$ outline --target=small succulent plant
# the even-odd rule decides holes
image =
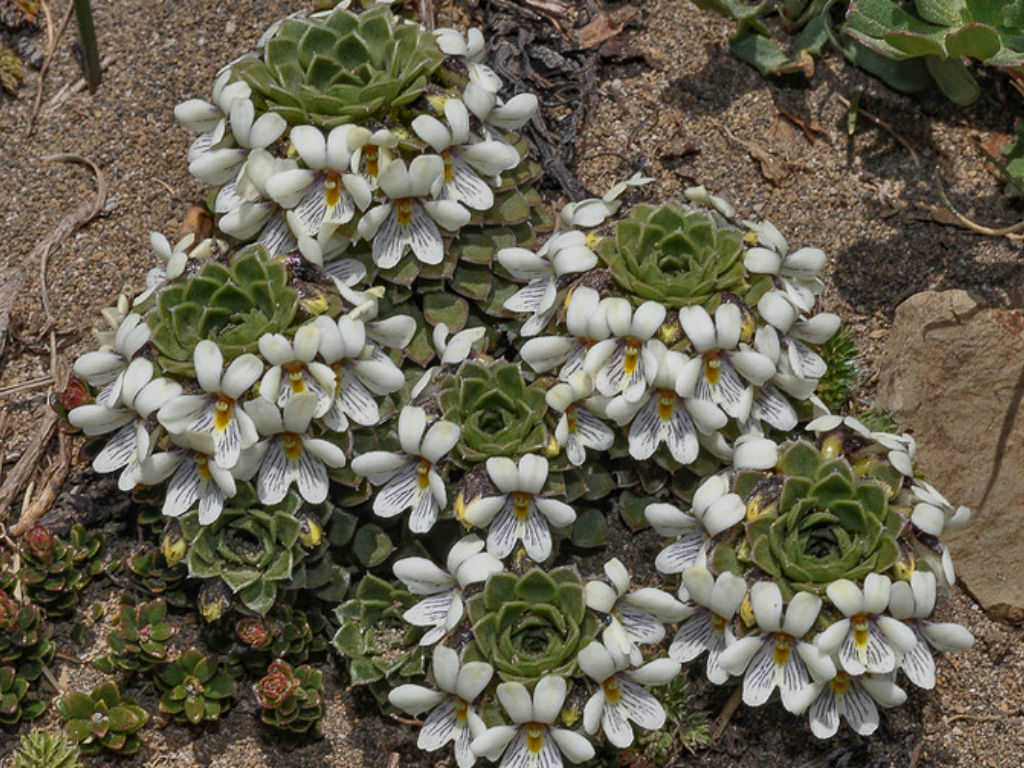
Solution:
[[[205,721],[217,720],[229,708],[237,687],[235,680],[224,670],[214,655],[207,655],[195,648],[191,648],[171,663],[161,668],[156,677],[156,685],[163,692],[160,699],[160,712],[173,716],[175,720],[195,725]]]
[[[278,730],[296,734],[307,734],[317,737],[321,735],[321,721],[323,714],[322,691],[322,673],[308,665],[301,665],[294,668],[285,661],[277,660],[268,665],[265,676],[252,686],[261,709],[260,716],[262,722]]]
[[[14,754],[12,768],[81,768],[79,748],[59,734],[49,731],[35,728],[30,732],[21,736],[19,746]]]
[[[213,262],[206,263],[197,274],[167,288],[155,299],[145,319],[152,331],[152,342],[158,351],[160,363],[165,370],[194,375],[193,352],[199,341],[205,339],[216,342],[226,363],[245,353],[257,352],[259,337],[265,333],[279,333],[288,329],[298,308],[299,296],[288,284],[286,267],[279,263],[269,263],[261,246],[253,245],[236,253],[228,266]]]
[[[697,304],[710,305],[725,291],[744,296],[750,288],[749,275],[744,269],[741,233],[716,224],[710,213],[670,203],[659,206],[638,205],[628,217],[617,224],[614,238],[606,238],[597,250],[619,288],[639,303],[648,300],[654,300],[671,309]],[[766,279],[762,277],[760,293],[764,292]],[[748,300],[755,304],[759,295]]]
[[[168,663],[169,650],[167,643],[177,630],[167,619],[167,603],[161,598],[134,606],[123,606],[117,622],[117,626],[107,637],[110,653],[94,661],[94,666],[108,674],[118,668],[131,674],[138,672],[147,674]]]
[[[260,675],[272,660],[282,660],[294,665],[304,663],[311,658],[322,655],[329,645],[325,622],[319,610],[304,611],[283,603],[278,603],[267,616],[244,616],[235,620],[234,631],[237,644],[230,657],[231,664],[240,663],[249,674]]]
[[[135,754],[142,744],[137,732],[149,721],[149,714],[132,699],[122,695],[115,681],[108,680],[96,686],[88,693],[72,691],[59,698],[56,704],[57,711],[65,721],[65,726],[69,735],[85,755],[98,754],[104,750],[125,755]]]
[[[168,605],[177,608],[184,608],[189,601],[186,589],[187,567],[182,561],[170,566],[160,547],[154,546],[126,559],[126,564],[135,582],[153,596],[165,599]]]
[[[287,586],[292,579],[295,566],[304,558],[306,551],[300,536],[302,525],[296,514],[303,503],[297,494],[289,493],[281,503],[271,506],[260,506],[250,485],[243,487],[213,525],[201,526],[196,511],[181,517],[181,526],[189,543],[187,560],[190,577],[206,579],[217,577],[223,581],[246,609],[263,615],[273,606],[279,586]]]
[[[529,684],[548,674],[571,675],[575,669],[577,654],[594,639],[598,631],[597,620],[587,607],[583,581],[572,567],[562,567],[546,572],[534,568],[519,578],[508,572],[491,575],[482,593],[470,599],[467,608],[474,639],[464,655],[467,660],[481,660],[490,663],[502,680]]]
[[[56,649],[54,644],[50,638],[51,630],[44,620],[41,609],[30,603],[18,603],[5,590],[0,589],[0,666],[9,666],[15,668],[18,677],[30,681],[36,681],[42,672],[42,667],[53,659]]]
[[[31,720],[41,715],[47,706],[43,700],[25,700],[31,686],[29,680],[18,675],[16,669],[10,666],[0,666],[0,725],[12,726],[23,720]]]
[[[19,577],[28,595],[52,617],[63,617],[71,614],[78,603],[80,593],[93,577],[102,572],[103,564],[101,557],[105,545],[101,533],[89,534],[81,524],[74,524],[71,529],[67,540],[55,536],[42,525],[35,526],[24,535],[20,551],[22,559]]]
[[[543,390],[527,384],[518,366],[502,361],[464,363],[456,372],[438,383],[440,406],[445,419],[461,426],[461,436],[453,455],[466,464],[478,464],[493,456],[517,457],[525,453],[542,451],[548,444],[548,434],[544,421],[547,410]]]
[[[411,678],[424,671],[424,650],[415,644],[423,630],[404,622],[402,613],[414,604],[415,598],[407,591],[368,573],[360,582],[352,598],[342,603],[335,611],[335,618],[340,625],[331,642],[346,661],[352,685],[370,685],[373,693],[382,701],[386,701],[387,693],[394,681]]]

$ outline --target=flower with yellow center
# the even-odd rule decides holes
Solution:
[[[101,387],[95,398],[96,404],[111,409],[118,407],[126,370],[135,356],[149,340],[151,334],[148,326],[138,313],[130,313],[118,322],[113,340],[113,349],[106,347],[84,354],[76,359],[73,368],[75,375],[85,379],[92,387]]]
[[[471,143],[470,116],[465,104],[457,98],[445,99],[443,109],[448,125],[429,115],[420,115],[411,122],[414,132],[442,157],[444,168],[443,198],[462,203],[475,210],[486,211],[494,205],[494,196],[490,185],[481,176],[495,178],[500,182],[500,172],[514,168],[521,162],[518,151],[507,143],[492,139],[487,139]]]
[[[460,204],[451,200],[435,199],[443,183],[444,163],[440,155],[418,155],[407,167],[404,160],[395,159],[381,173],[379,179],[380,188],[389,200],[370,209],[360,219],[358,225],[359,236],[372,243],[372,254],[375,265],[383,269],[396,267],[407,249],[411,249],[418,260],[426,264],[440,264],[444,257],[444,243],[438,225],[451,232],[456,232],[470,220],[469,211]]]
[[[257,492],[261,503],[268,505],[279,503],[285,497],[291,484],[295,483],[303,499],[312,504],[318,504],[326,499],[329,486],[327,467],[335,468],[344,466],[346,460],[344,452],[336,445],[326,440],[312,437],[308,432],[317,404],[315,394],[301,393],[290,398],[285,406],[283,415],[276,405],[261,397],[246,402],[244,408],[253,420],[264,439],[247,451],[240,460],[235,474],[243,479],[250,479],[258,469]]]
[[[910,652],[918,642],[914,631],[901,621],[883,614],[890,602],[891,580],[883,574],[871,573],[865,578],[863,590],[850,580],[840,579],[833,582],[826,589],[827,596],[834,606],[845,617],[835,622],[817,636],[814,643],[828,655],[838,654],[839,665],[850,675],[885,674],[893,671],[904,654]]]
[[[563,756],[575,764],[592,759],[595,755],[595,748],[585,737],[573,731],[553,726],[562,709],[567,695],[567,681],[560,676],[548,675],[540,679],[535,686],[532,695],[522,683],[506,682],[497,686],[497,697],[514,724],[491,727],[472,740],[471,747],[474,754],[496,762],[502,756],[501,766],[521,766],[525,768],[562,768]]]
[[[237,407],[240,399],[260,377],[264,369],[263,361],[255,355],[247,353],[236,357],[224,371],[222,354],[216,343],[204,339],[195,346],[193,358],[198,383],[206,395],[181,395],[172,399],[160,408],[157,418],[171,435],[194,432],[211,434],[215,447],[214,456],[219,467],[230,470],[238,463],[241,452],[254,445],[260,437],[252,420],[242,408]]]
[[[586,404],[593,394],[593,381],[591,376],[583,371],[577,371],[568,382],[560,382],[546,392],[546,401],[549,407],[562,413],[556,426],[554,437],[558,446],[565,448],[566,455],[572,465],[581,466],[585,460],[587,447],[603,452],[610,448],[614,440],[614,434],[610,427],[587,409]]]
[[[775,688],[779,687],[783,706],[796,714],[803,688],[813,680],[829,679],[835,675],[835,666],[831,659],[812,644],[803,640],[817,619],[822,603],[821,598],[808,592],[799,592],[790,600],[783,619],[783,599],[779,587],[772,582],[760,581],[751,588],[750,597],[759,632],[736,640],[721,656],[721,665],[733,675],[744,675],[743,700],[749,706],[760,706],[768,700]]]
[[[552,539],[549,526],[563,528],[572,524],[576,518],[574,510],[566,503],[540,495],[547,479],[549,466],[546,458],[532,454],[527,454],[520,458],[518,464],[507,457],[491,457],[486,462],[487,473],[501,494],[478,498],[471,502],[465,512],[466,521],[479,528],[489,528],[487,543],[488,552],[500,559],[507,557],[521,540],[528,557],[538,563],[548,559],[552,550]]]
[[[546,327],[558,308],[556,300],[559,280],[566,275],[586,272],[596,265],[597,257],[587,244],[586,235],[578,230],[572,230],[552,235],[536,253],[523,248],[502,248],[496,255],[499,262],[518,281],[524,281],[528,284],[503,302],[506,309],[519,313],[532,313],[520,329],[520,334],[524,337],[534,336]]]
[[[597,391],[608,398],[622,394],[626,402],[635,403],[643,398],[658,371],[658,360],[653,347],[660,342],[653,338],[665,319],[666,311],[665,306],[653,301],[644,302],[634,311],[627,299],[615,297],[602,300],[611,337],[595,344],[587,351],[583,369],[593,375]]]
[[[458,654],[455,650],[439,645],[434,648],[431,664],[431,673],[439,690],[433,690],[420,685],[406,684],[393,689],[389,694],[391,704],[413,715],[429,712],[419,733],[417,747],[431,753],[453,741],[456,761],[459,768],[469,768],[474,765],[477,757],[470,748],[472,740],[485,732],[486,726],[476,711],[474,703],[489,683],[493,675],[493,668],[487,662],[473,661],[460,665]]]
[[[887,707],[898,706],[906,700],[906,693],[894,683],[892,677],[887,675],[874,675],[852,676],[840,669],[833,677],[811,683],[802,690],[795,705],[795,714],[809,710],[809,720],[812,733],[819,739],[829,739],[837,733],[840,717],[844,717],[851,728],[860,735],[870,735],[877,730],[879,723],[878,706]]]
[[[443,420],[435,421],[428,430],[426,410],[415,406],[405,406],[399,414],[398,431],[402,452],[373,451],[362,454],[353,460],[352,469],[358,474],[368,477],[373,485],[383,485],[374,499],[373,510],[380,517],[391,518],[410,508],[409,527],[413,533],[425,533],[431,529],[442,511],[447,510],[447,495],[445,483],[436,467],[458,442],[461,432],[459,425]]]
[[[775,373],[775,365],[768,356],[740,344],[742,314],[738,305],[724,300],[715,311],[713,319],[702,306],[683,307],[679,312],[679,322],[692,346],[695,356],[687,361],[680,371],[675,384],[675,391],[682,397],[714,402],[727,414],[741,422],[746,421],[750,414],[753,401],[753,386],[763,386]]]
[[[720,663],[722,652],[735,641],[730,623],[747,593],[745,579],[726,571],[714,577],[708,569],[702,566],[693,566],[683,572],[679,596],[681,601],[687,602],[690,615],[680,626],[669,648],[669,657],[681,663],[689,662],[701,655],[704,651],[708,652],[706,672],[709,681],[719,685],[724,684],[730,676]]]
[[[472,533],[462,538],[451,547],[446,561],[447,571],[440,568],[431,561],[421,557],[409,557],[398,560],[393,567],[393,571],[411,593],[427,596],[404,612],[403,619],[412,625],[431,628],[420,638],[419,645],[434,644],[461,623],[465,610],[462,593],[468,585],[485,581],[489,575],[503,571],[502,562],[483,550],[485,542]]]
[[[662,704],[642,686],[649,685],[659,686],[667,684],[679,674],[682,665],[670,659],[657,659],[627,672],[628,664],[624,658],[613,653],[600,642],[594,641],[579,652],[577,659],[580,669],[599,686],[586,703],[583,714],[584,730],[591,736],[601,729],[611,745],[623,750],[633,744],[634,736],[629,720],[648,730],[658,730],[664,725],[666,718]]]
[[[330,410],[336,389],[336,375],[327,364],[314,360],[320,344],[320,331],[316,324],[311,323],[298,328],[291,340],[281,334],[265,333],[259,340],[260,353],[271,366],[261,378],[259,395],[283,409],[292,397],[306,393],[312,393],[316,399],[315,417],[321,417]]]
[[[166,489],[162,511],[165,516],[179,517],[188,512],[198,501],[198,517],[200,524],[207,525],[215,521],[221,514],[226,499],[233,497],[236,492],[235,479],[229,471],[222,468],[215,461],[213,440],[209,434],[186,432],[171,439],[179,449],[152,455],[142,464],[142,480],[149,485],[154,485],[171,476]]]
[[[596,580],[589,581],[585,586],[586,605],[592,610],[606,614],[608,623],[602,633],[603,646],[616,658],[616,664],[639,666],[643,661],[643,655],[638,645],[660,643],[665,635],[665,624],[678,622],[689,615],[687,608],[670,594],[655,588],[641,588],[630,591],[630,574],[618,558],[613,558],[604,564],[604,572],[610,584]]]
[[[561,365],[558,376],[561,381],[568,381],[576,373],[583,370],[586,357],[590,349],[609,337],[610,333],[606,315],[607,306],[593,288],[579,286],[571,291],[566,308],[566,325],[569,337],[549,336],[532,338],[526,341],[519,350],[522,358],[535,372],[542,373]]]

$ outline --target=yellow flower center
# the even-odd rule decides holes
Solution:
[[[866,652],[869,636],[869,623],[866,615],[862,614],[858,614],[851,618],[851,624],[853,629],[855,646],[862,664],[866,659]]]
[[[459,697],[455,697],[455,714],[457,723],[464,726],[467,722],[468,718],[467,712],[468,712],[469,703]]]
[[[408,227],[411,221],[413,210],[413,202],[412,198],[402,198],[395,201],[395,208],[398,222],[401,227]]]
[[[784,666],[788,661],[791,650],[791,639],[789,635],[782,633],[775,633],[774,659],[776,666]]]
[[[538,754],[541,750],[543,746],[543,739],[546,728],[544,724],[533,722],[529,722],[524,725],[525,732],[527,737],[527,747],[530,753],[534,754]]]
[[[449,150],[444,150],[441,154],[444,164],[444,180],[446,184],[452,182],[454,175],[454,168],[452,158]]]
[[[417,480],[418,486],[421,490],[425,490],[429,488],[429,472],[432,466],[431,462],[425,459],[422,459],[417,469]]]
[[[215,430],[222,430],[226,429],[230,422],[233,408],[235,400],[222,394],[218,398],[215,408],[214,423]]]
[[[850,684],[849,678],[846,672],[840,670],[832,681],[831,684],[832,690],[835,695],[840,695],[844,694],[848,691]]]
[[[570,433],[575,433],[577,429],[577,418],[574,406],[571,406],[565,410],[567,422],[567,428]]]
[[[197,453],[195,456],[195,461],[200,478],[205,481],[210,479],[211,475],[208,465],[208,458],[205,454]]]
[[[605,696],[608,702],[614,704],[618,702],[621,698],[621,689],[617,677],[613,676],[605,680],[602,684],[602,688]]]
[[[625,344],[625,354],[623,366],[625,372],[627,376],[631,376],[637,368],[639,361],[640,350],[642,346],[642,342],[634,338],[627,338]]]
[[[296,461],[300,458],[302,449],[301,439],[299,435],[294,433],[286,432],[282,434],[282,447],[287,458],[291,461]]]
[[[338,204],[340,197],[340,175],[334,171],[327,171],[324,184],[325,198],[325,202],[328,207],[332,207]]]
[[[305,393],[307,390],[303,374],[305,366],[301,363],[295,362],[284,366],[292,393],[297,394]]]
[[[663,421],[669,421],[672,417],[674,411],[676,400],[676,394],[674,390],[663,389],[658,392],[659,397],[658,404],[658,416]]]
[[[719,614],[711,613],[711,626],[714,632],[721,634],[724,633],[727,622],[725,618],[718,615]]]
[[[367,172],[371,177],[376,178],[379,172],[378,161],[378,148],[376,145],[368,144],[363,149],[366,160],[366,166]]]
[[[721,362],[720,359],[720,351],[716,349],[707,352],[703,354],[704,366],[704,374],[705,378],[711,386],[716,386],[719,379]]]
[[[532,494],[520,492],[511,493],[515,515],[519,521],[525,521],[529,513]]]

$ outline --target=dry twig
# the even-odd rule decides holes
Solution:
[[[862,106],[858,105],[857,110],[857,115],[862,115],[882,128],[886,131],[909,152],[914,163],[917,168],[921,168],[921,163],[917,153],[909,142],[905,139],[896,131],[894,127],[885,121],[865,110]],[[851,102],[839,94],[835,94],[837,99],[848,109],[852,108]]]
[[[59,42],[71,18],[74,8],[74,0],[69,0],[68,7],[60,27],[55,36],[51,39],[48,32],[48,44],[46,56],[40,72],[37,92],[33,108],[26,127],[25,135],[26,139],[34,132],[35,122],[41,106],[45,77]],[[50,16],[47,9],[46,13],[49,31]]]
[[[25,391],[27,391],[48,385],[54,380],[50,375],[28,380],[28,381],[4,387],[0,387],[0,398],[4,398]]]
[[[966,228],[979,234],[995,236],[1012,236],[1024,231],[1024,220],[1010,226],[999,228],[991,228],[976,223],[962,214],[952,205],[945,191],[938,168],[936,168],[933,175],[940,197],[944,205],[955,218],[957,222]]]
[[[33,420],[38,426],[36,434],[13,469],[9,472],[0,488],[0,523],[6,518],[8,508],[17,495],[26,484],[39,465],[39,461],[56,425],[57,415],[45,402],[34,413]]]
[[[717,741],[722,735],[731,719],[737,710],[742,700],[742,687],[736,687],[716,719],[712,729],[711,736],[712,743]]]

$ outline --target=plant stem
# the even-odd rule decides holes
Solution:
[[[90,0],[74,0],[74,5],[80,40],[84,55],[86,80],[90,93],[94,93],[100,84],[101,78],[101,71],[99,54]]]

